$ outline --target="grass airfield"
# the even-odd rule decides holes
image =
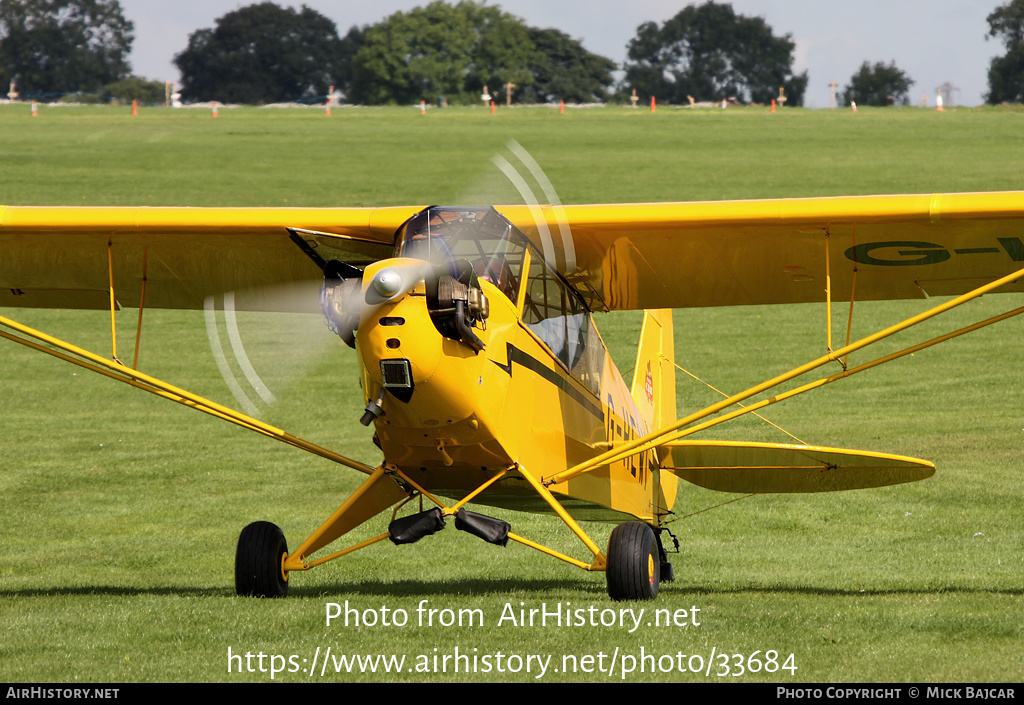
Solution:
[[[734,497],[681,485],[672,532],[679,538],[675,578],[652,604],[623,605],[607,599],[603,574],[589,574],[515,544],[502,550],[452,528],[410,546],[378,545],[292,578],[288,598],[274,602],[237,598],[233,589],[234,545],[241,527],[260,518],[279,524],[294,548],[360,483],[357,473],[0,340],[0,486],[6,499],[0,538],[0,682],[653,681],[702,682],[1020,682],[1024,645],[1023,414],[1018,403],[1024,384],[1021,319],[1012,319],[766,410],[765,416],[807,443],[905,454],[935,461],[937,474],[922,483],[846,493],[758,496],[703,511]],[[221,108],[217,119],[202,109],[67,107],[0,105],[0,205],[344,206],[519,203],[523,198],[490,160],[514,138],[540,163],[563,203],[639,202],[1022,189],[1024,185],[1024,112],[1012,109],[804,111],[587,108],[445,109],[392,108],[296,109]],[[312,318],[250,315],[240,320],[247,351],[280,403],[263,411],[265,421],[370,464],[381,459],[359,419],[362,408],[353,355]],[[722,390],[738,391],[822,354],[826,341],[824,305],[675,311],[677,363]],[[202,312],[146,311],[139,369],[223,403],[234,404],[210,352]],[[109,313],[3,310],[0,314],[109,355]],[[867,350],[860,362],[1023,304],[1022,296],[993,294]],[[647,610],[640,625],[519,624],[519,609]],[[510,521],[515,532],[580,558],[588,553],[555,518],[486,510]],[[596,315],[597,325],[628,380],[640,315]],[[857,304],[852,325],[855,339],[924,310],[926,301]],[[333,655],[404,656],[401,672],[317,670],[328,646]],[[716,438],[792,442],[772,426],[749,417],[715,431]],[[679,413],[717,401],[714,392],[678,373]],[[328,604],[346,602],[378,624],[326,622]],[[131,357],[137,311],[118,313],[119,355]],[[656,625],[653,609],[698,615],[684,625]],[[386,518],[354,531],[353,542],[383,532]],[[846,306],[833,306],[835,337],[845,336]],[[598,544],[606,543],[612,526],[587,525]],[[265,660],[229,661],[230,654],[266,654]],[[420,607],[436,610],[433,623],[420,625]],[[405,625],[380,623],[405,611]]]

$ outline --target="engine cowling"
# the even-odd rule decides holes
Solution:
[[[463,260],[459,262],[457,267],[458,275],[453,277],[448,266],[434,267],[432,276],[425,280],[427,307],[432,321],[439,332],[446,337],[463,342],[478,352],[484,349],[484,344],[472,329],[477,324],[484,328],[490,311],[488,299],[480,287],[479,282],[469,263]]]

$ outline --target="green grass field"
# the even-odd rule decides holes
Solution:
[[[506,609],[577,608],[606,616],[625,606],[607,599],[603,574],[586,573],[515,544],[500,550],[452,528],[411,546],[378,545],[292,578],[288,599],[259,601],[233,595],[233,550],[240,528],[257,518],[276,522],[296,547],[360,482],[356,473],[0,340],[0,490],[5,498],[0,540],[0,682],[270,681],[299,682],[349,681],[998,682],[1020,682],[1024,652],[1022,446],[1024,442],[1022,320],[1013,319],[767,410],[766,416],[808,443],[900,453],[935,461],[936,477],[916,484],[847,493],[752,497],[675,522],[681,552],[671,557],[677,577],[647,609],[639,625],[520,625],[500,620]],[[814,111],[569,109],[453,109],[420,115],[417,108],[316,110],[222,109],[215,120],[207,111],[89,107],[42,107],[34,119],[25,105],[0,106],[0,205],[350,206],[521,202],[490,159],[515,138],[541,164],[564,203],[629,202],[1021,189],[1024,184],[1024,112],[1008,109]],[[372,465],[380,458],[358,421],[362,406],[352,352],[330,339],[320,322],[252,315],[241,320],[248,351],[280,400],[265,420]],[[721,390],[738,391],[825,352],[823,305],[676,311],[677,362]],[[233,402],[210,354],[202,312],[147,311],[139,368],[224,403]],[[109,314],[6,310],[0,313],[105,354],[109,351]],[[927,323],[926,329],[882,344],[884,353],[1022,304],[1021,295],[993,295]],[[507,512],[514,531],[581,558],[587,551],[555,519]],[[597,315],[597,324],[624,374],[631,369],[639,314]],[[919,301],[857,305],[853,335],[870,333],[927,307]],[[329,646],[332,655],[404,656],[400,673],[318,670]],[[366,616],[409,616],[405,625],[325,623],[327,604],[347,602]],[[789,437],[758,420],[716,429],[714,437],[788,442]],[[733,497],[683,486],[676,511],[688,515]],[[679,412],[715,401],[715,393],[679,374]],[[136,311],[119,313],[119,353],[130,357]],[[690,610],[688,626],[655,624],[651,610]],[[846,336],[845,306],[835,307],[836,337]],[[433,626],[419,625],[419,605],[437,610]],[[359,541],[385,530],[383,521],[355,531]],[[473,624],[437,623],[477,609]],[[612,526],[590,525],[597,543],[605,542]],[[577,668],[566,672],[562,656],[575,656]],[[228,653],[266,657],[230,661]]]

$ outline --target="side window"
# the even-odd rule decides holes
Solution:
[[[529,274],[522,321],[527,327],[544,342],[560,361],[568,367],[570,363],[567,333],[567,293],[562,284],[541,259],[532,257]]]
[[[599,393],[604,361],[604,346],[584,305],[545,264],[541,257],[531,260],[522,319],[524,324],[539,338],[570,371],[572,375],[591,389],[595,394]]]
[[[601,381],[604,365],[605,348],[589,313],[576,297],[570,297],[570,303],[574,306],[568,318],[569,364],[571,374],[586,385],[596,394],[600,393]]]

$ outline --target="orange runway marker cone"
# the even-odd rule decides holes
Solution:
[[[650,108],[650,112],[656,112],[656,101],[654,96],[652,96],[651,101]]]
[[[492,100],[490,103],[490,110],[491,114],[495,114],[496,113],[496,109],[495,102]]]
[[[560,100],[560,114],[564,114],[565,110],[565,107],[564,100]]]
[[[32,101],[31,106],[31,116],[33,117],[37,117],[38,109],[36,101]]]
[[[133,99],[132,104],[132,116],[138,116],[138,109],[137,100]]]

